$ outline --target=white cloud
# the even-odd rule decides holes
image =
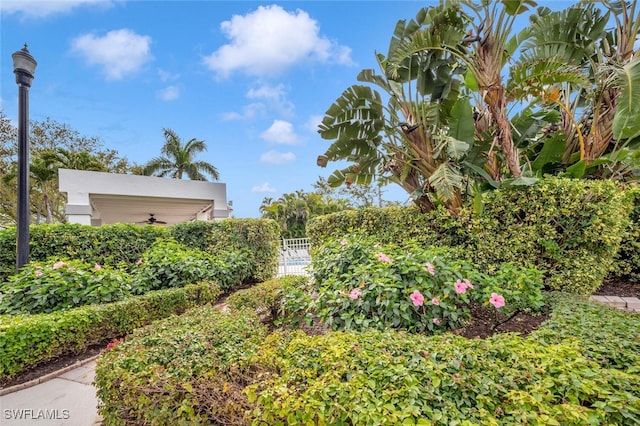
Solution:
[[[176,81],[180,76],[179,74],[172,74],[164,70],[160,69],[158,69],[158,75],[161,81],[164,82],[172,81]]]
[[[204,58],[205,65],[220,77],[228,77],[232,72],[241,71],[249,75],[259,76],[266,75],[278,75],[298,63],[313,60],[321,62],[331,62],[351,65],[350,48],[339,45],[320,35],[318,23],[304,11],[299,9],[294,12],[288,12],[278,5],[260,6],[256,10],[245,15],[235,15],[228,21],[221,23],[221,30],[230,41]]]
[[[245,106],[242,112],[230,112],[224,113],[222,117],[223,121],[235,121],[242,120],[251,119],[255,117],[264,115],[266,108],[264,104],[260,103],[252,103]]]
[[[2,0],[0,3],[0,11],[4,14],[19,14],[25,17],[32,18],[41,18],[57,14],[67,13],[80,6],[89,6],[110,7],[115,3],[111,0],[49,0],[45,1],[41,0]]]
[[[145,64],[153,59],[150,49],[152,41],[151,37],[140,35],[128,29],[112,30],[102,37],[92,34],[85,34],[74,39],[71,44],[73,52],[80,54],[89,64],[101,66],[108,79],[120,79],[129,74],[140,70]]]
[[[261,163],[276,165],[280,165],[290,163],[295,161],[296,157],[294,153],[290,152],[280,152],[271,150],[261,155],[260,160]]]
[[[263,184],[255,186],[253,186],[251,191],[255,193],[274,193],[278,191],[268,182],[264,182]]]
[[[300,138],[296,134],[291,123],[283,120],[274,120],[273,124],[265,131],[260,134],[261,138],[268,142],[278,144],[295,144],[299,142]]]
[[[323,115],[311,115],[307,120],[304,126],[304,128],[310,131],[311,132],[316,132],[318,131],[318,127],[322,121],[324,117]]]
[[[264,84],[260,86],[249,90],[245,96],[249,99],[253,99],[264,100],[270,108],[285,116],[292,116],[295,108],[293,103],[287,99],[287,91],[283,83],[275,86]]]
[[[157,95],[159,99],[166,101],[170,101],[178,99],[180,96],[180,91],[178,87],[174,86],[169,86],[159,91],[158,91]]]

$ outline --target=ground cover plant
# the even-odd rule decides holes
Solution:
[[[245,424],[438,424],[636,424],[640,419],[640,391],[637,386],[640,375],[640,342],[637,338],[640,316],[588,302],[574,296],[559,294],[548,295],[553,309],[550,319],[538,330],[525,337],[508,332],[485,339],[468,339],[449,333],[430,335],[394,329],[327,331],[314,335],[289,327],[273,328],[271,333],[246,306],[251,305],[263,310],[275,299],[285,300],[277,290],[277,280],[260,284],[228,299],[231,310],[224,312],[208,308],[197,308],[180,318],[162,320],[108,349],[98,362],[97,379],[104,424]],[[278,315],[288,315],[281,304]],[[607,348],[613,341],[615,354]],[[273,297],[264,297],[269,288]],[[599,326],[603,317],[607,325]]]

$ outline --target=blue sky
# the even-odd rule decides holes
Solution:
[[[30,119],[43,120],[48,117],[78,130],[82,135],[99,137],[106,148],[114,149],[129,160],[141,164],[160,154],[164,127],[174,130],[184,141],[194,137],[207,142],[208,150],[197,158],[215,164],[227,189],[228,199],[233,201],[235,217],[260,217],[259,207],[264,197],[275,197],[300,189],[311,191],[319,176],[327,177],[333,169],[316,167],[316,159],[330,144],[319,137],[316,129],[327,108],[349,86],[356,83],[359,70],[371,67],[378,71],[374,52],[386,53],[397,20],[413,18],[421,7],[436,4],[432,1],[181,1],[67,0],[63,1],[1,0],[0,108],[15,122],[17,118],[17,88],[12,70],[11,54],[26,43],[38,64],[30,96]],[[383,198],[404,202],[408,196],[397,187],[389,187]],[[569,1],[538,2],[558,10],[571,5]]]

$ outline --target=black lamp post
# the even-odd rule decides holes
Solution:
[[[18,108],[18,179],[17,230],[17,246],[16,267],[17,271],[29,261],[29,230],[30,214],[29,191],[29,99],[28,95],[34,75],[37,63],[29,52],[26,43],[22,49],[12,54],[14,72],[19,89]]]

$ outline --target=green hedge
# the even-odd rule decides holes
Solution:
[[[228,313],[221,312],[211,307],[202,307],[177,317],[171,317],[154,323],[136,332],[104,353],[97,361],[95,381],[100,402],[99,409],[105,426],[138,424],[143,425],[235,425],[244,424],[244,413],[249,407],[242,390],[249,379],[249,361],[258,351],[267,331],[255,315],[247,311]]]
[[[631,221],[625,233],[616,256],[616,261],[610,273],[611,278],[629,279],[635,281],[640,281],[640,186],[629,191],[631,197],[633,201],[633,210],[631,216]]]
[[[231,218],[220,221],[211,222],[195,221],[172,226],[170,230],[171,236],[183,244],[214,254],[224,251],[237,251],[248,250],[250,254],[250,270],[246,282],[259,282],[268,280],[276,274],[279,260],[279,227],[275,221],[267,219],[235,219]]]
[[[30,315],[0,315],[0,379],[8,379],[28,368],[68,353],[81,352],[89,346],[107,341],[125,334],[152,321],[184,310],[191,307],[215,301],[222,293],[216,284],[203,283],[182,288],[154,291],[141,296],[130,297],[122,301],[101,305],[91,305],[57,313]]]
[[[556,293],[551,298],[553,316],[541,329],[524,338],[514,334],[501,334],[485,340],[464,338],[451,334],[428,336],[392,330],[345,331],[310,336],[302,332],[277,331],[268,336],[253,312],[239,311],[221,313],[209,308],[196,309],[183,316],[160,321],[119,343],[100,358],[95,374],[104,425],[145,424],[165,425],[184,424],[359,424],[620,424],[640,423],[640,342],[635,337],[640,325],[640,316]],[[244,305],[251,295],[238,300]]]
[[[375,236],[382,244],[414,239],[426,245],[437,245],[455,247],[469,260],[489,272],[496,271],[501,263],[510,262],[524,266],[532,266],[545,271],[545,285],[551,289],[583,294],[589,294],[599,287],[613,262],[628,223],[632,200],[616,183],[609,181],[587,181],[556,178],[547,178],[532,186],[493,191],[485,194],[483,211],[477,215],[470,207],[462,208],[457,218],[441,209],[426,215],[416,214],[415,208],[367,209],[341,212],[312,219],[306,228],[315,248],[329,237],[338,238],[354,230]]]
[[[88,263],[112,266],[131,271],[144,252],[160,237],[173,237],[190,248],[197,248],[218,256],[223,252],[239,251],[249,253],[250,263],[245,282],[259,282],[272,278],[277,271],[278,259],[279,233],[278,226],[275,221],[263,219],[230,219],[212,222],[197,221],[166,227],[125,224],[105,225],[100,227],[72,224],[35,225],[30,227],[30,261],[45,261],[51,258],[63,258],[81,260]],[[16,233],[15,228],[0,230],[0,283],[15,273]]]
[[[167,236],[166,228],[155,226],[140,226],[129,224],[119,224],[97,227],[75,224],[44,224],[30,226],[29,256],[31,261],[46,261],[52,258],[61,258],[79,260],[92,264],[106,265],[119,268],[130,269],[140,257],[153,243],[158,237]],[[0,229],[0,281],[4,281],[9,276],[15,273],[16,259],[16,228]]]

